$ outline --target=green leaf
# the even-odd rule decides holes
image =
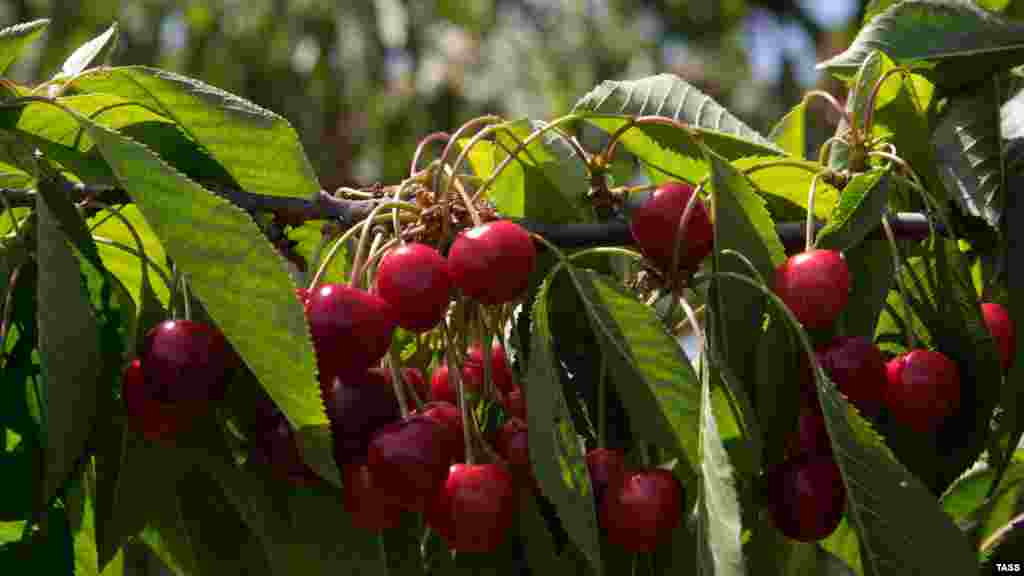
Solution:
[[[116,45],[116,35],[118,27],[115,21],[106,31],[77,48],[63,63],[61,71],[54,76],[51,81],[72,79],[85,71],[94,60],[102,54],[110,54]],[[115,40],[111,44],[111,39]]]
[[[969,2],[946,0],[901,1],[879,13],[859,31],[853,42],[844,52],[818,64],[818,69],[825,69],[838,75],[851,74],[875,49],[880,49],[899,64],[915,67],[938,86],[950,90],[984,81],[999,72],[1020,64],[1024,55],[1024,45],[1021,41],[1024,25],[984,10]]]
[[[285,119],[246,100],[197,80],[158,69],[134,66],[113,68],[93,72],[76,80],[75,87],[86,92],[114,94],[136,102],[172,119],[194,140],[211,153],[214,159],[224,167],[241,188],[250,192],[276,196],[309,198],[320,191],[315,173],[295,131]]]
[[[594,499],[582,445],[574,426],[560,383],[557,360],[554,356],[548,297],[553,278],[561,269],[557,268],[546,277],[537,293],[532,310],[532,335],[529,367],[526,379],[527,420],[530,432],[529,453],[534,472],[544,494],[555,506],[562,524],[571,539],[580,549],[598,573],[602,564]]]
[[[44,32],[50,21],[46,19],[40,19],[18,24],[0,30],[0,73],[5,72],[10,65],[18,58],[26,47],[33,42]]]
[[[746,573],[741,539],[742,521],[733,470],[719,434],[716,419],[712,408],[710,371],[707,377],[702,378],[701,393],[700,442],[700,484],[699,509],[697,518],[698,534],[702,552],[699,556],[699,572],[718,575],[741,575]]]
[[[889,245],[886,240],[871,239],[865,240],[845,251],[843,255],[853,279],[847,305],[840,318],[846,336],[859,336],[874,340],[880,314],[885,304],[887,296],[894,287],[893,264]]]
[[[861,173],[854,176],[842,191],[838,202],[828,220],[827,224],[816,236],[815,245],[820,248],[842,251],[848,250],[862,242],[867,235],[879,227],[882,216],[886,209],[890,184],[889,171],[885,169],[877,169]]]
[[[523,217],[549,223],[579,222],[593,220],[592,211],[586,209],[585,196],[589,189],[585,163],[559,134],[549,131],[526,147],[502,173],[487,194],[502,215],[508,217]],[[544,126],[539,122],[521,120],[513,123],[508,123],[495,133],[495,141],[501,144],[493,147],[493,161],[496,166],[535,130]],[[489,172],[481,177],[490,177]]]
[[[733,167],[744,173],[755,192],[763,198],[771,215],[776,221],[801,220],[806,218],[807,202],[811,182],[816,173],[824,171],[824,167],[816,162],[787,159],[785,164],[780,164],[777,157],[761,157],[740,158],[732,162]],[[840,193],[835,187],[819,178],[815,193],[814,210],[816,218],[825,220],[835,207]]]
[[[869,111],[874,109],[875,105],[869,106],[868,101],[874,91],[874,87],[881,75],[885,56],[880,52],[874,49],[858,65],[858,70],[853,80],[845,106],[845,115],[840,117],[840,121],[835,132],[837,136],[851,129],[850,120],[854,123],[857,130],[863,132],[867,121],[867,115]],[[829,167],[836,170],[841,170],[849,168],[855,171],[863,171],[863,165],[850,166],[851,160],[850,153],[851,149],[845,138],[840,138],[831,145],[829,157]],[[859,161],[864,162],[862,157]]]
[[[955,96],[946,108],[931,138],[939,168],[938,172],[947,194],[966,213],[983,218],[991,227],[998,227],[1006,192],[1002,148],[998,81],[991,80],[979,83],[977,88],[971,92]]]
[[[633,81],[604,81],[575,104],[572,113],[587,114],[588,119],[605,130],[613,131],[626,123],[627,119],[607,119],[597,123],[596,116],[602,115],[657,116],[666,117],[685,124],[697,131],[706,145],[718,153],[731,159],[752,155],[783,155],[781,149],[745,124],[712,99],[679,77],[671,74],[662,74]],[[636,153],[624,139],[623,144]]]
[[[772,128],[768,138],[788,154],[796,158],[804,159],[806,155],[807,145],[806,123],[807,111],[806,99],[797,104]]]
[[[819,542],[823,552],[828,554],[836,561],[841,562],[857,576],[862,576],[866,574],[862,559],[858,536],[851,523],[850,516],[848,515],[841,520],[839,525],[833,533],[825,539]]]
[[[316,380],[314,352],[301,305],[294,295],[294,286],[282,263],[281,258],[246,213],[181,175],[140,144],[76,115],[96,143],[121,183],[161,241],[168,255],[187,273],[194,292],[236,350],[287,417],[302,439],[305,460],[326,478],[340,485],[340,474],[333,460],[328,422]]]
[[[105,567],[101,568],[98,560],[94,506],[95,500],[95,473],[90,463],[86,468],[80,479],[76,482],[70,491],[69,502],[69,522],[74,540],[75,576],[122,576],[124,572],[124,551],[118,550],[117,554]]]

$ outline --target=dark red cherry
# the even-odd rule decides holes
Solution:
[[[261,429],[257,429],[250,439],[250,460],[257,464],[269,467],[274,476],[297,487],[309,487],[321,484],[321,479],[303,460],[294,433],[285,417],[282,415],[274,425]]]
[[[606,493],[602,509],[602,521],[609,542],[618,545],[631,552],[650,552],[669,539],[672,532],[680,523],[682,516],[683,493],[681,484],[670,471],[658,468],[650,468],[625,473],[615,492]]]
[[[682,182],[668,182],[658,187],[644,203],[632,212],[630,226],[631,234],[643,253],[663,271],[667,271],[671,264],[677,233],[684,210],[694,192],[694,187]],[[714,229],[702,200],[698,198],[690,213],[679,249],[678,270],[694,270],[712,250]]]
[[[839,469],[830,456],[806,454],[786,461],[768,469],[765,478],[767,487],[768,509],[771,520],[778,530],[790,539],[806,542],[812,542],[826,538],[834,531],[840,522],[845,511],[846,493]]]
[[[995,345],[1000,357],[1001,365],[1004,371],[1008,370],[1013,364],[1013,358],[1016,351],[1016,339],[1015,326],[1005,307],[996,303],[982,303],[981,307],[985,324],[995,340]]]
[[[392,306],[376,295],[343,284],[324,284],[312,291],[307,299],[305,308],[316,353],[322,384],[337,375],[360,374],[378,363],[389,348],[397,322]]]
[[[128,426],[151,442],[171,443],[178,434],[188,428],[202,410],[201,404],[172,404],[160,401],[148,395],[143,376],[140,360],[136,359],[125,370],[122,377],[122,399],[125,404]]]
[[[418,412],[436,421],[444,430],[446,451],[449,456],[448,460],[449,464],[461,462],[465,460],[465,442],[461,416],[457,407],[450,402],[442,401],[435,401],[427,404]]]
[[[920,433],[931,433],[945,418],[953,414],[959,408],[961,389],[959,370],[957,364],[940,352],[920,349],[916,349],[890,360],[887,364],[887,382],[885,402],[894,419]]]
[[[494,342],[491,351],[492,380],[497,390],[503,394],[510,392],[515,388],[512,371],[509,367],[504,349],[498,342]],[[484,371],[482,346],[478,344],[469,347],[462,372],[466,374],[467,382],[484,382]]]
[[[349,514],[353,526],[369,531],[375,532],[398,527],[401,523],[402,509],[386,490],[381,488],[375,477],[366,465],[348,465],[343,467],[343,496],[345,509]]]
[[[819,346],[817,350],[817,358],[822,367],[843,394],[864,414],[872,417],[877,416],[884,402],[886,383],[886,361],[881,352],[873,342],[863,337],[837,337],[827,344]]]
[[[460,552],[489,552],[495,550],[504,540],[514,521],[516,508],[518,501],[512,477],[506,469],[497,464],[453,464],[449,470],[445,484],[427,510],[426,519],[429,525],[443,537],[451,549]]]
[[[406,511],[419,512],[424,510],[429,500],[434,497],[443,483],[450,461],[450,448],[448,432],[434,419],[421,415],[413,414],[399,421],[387,425],[377,430],[371,438],[368,448],[367,466],[381,489],[393,496]]]
[[[528,232],[517,224],[506,220],[498,220],[483,224],[460,233],[452,245],[448,255],[448,261],[452,282],[467,296],[484,304],[493,305],[510,302],[526,291],[536,258],[536,249]]]
[[[370,436],[378,429],[400,418],[399,407],[385,370],[374,367],[359,376],[349,376],[332,380],[324,398],[326,411],[329,419],[334,442],[335,460],[339,467],[355,463],[365,463]]]
[[[449,378],[449,369],[447,364],[441,364],[433,371],[431,379],[431,400],[436,401],[443,401],[458,405],[458,400],[457,388]],[[468,394],[480,394],[482,386],[482,375],[471,368],[468,369],[464,367],[462,372],[463,386]]]
[[[381,260],[375,276],[376,293],[394,307],[399,325],[409,331],[419,333],[427,331],[436,326],[445,315],[450,298],[451,284],[447,262],[433,247],[417,243],[409,243],[390,250]]]
[[[502,403],[505,410],[509,416],[519,418],[526,421],[526,405],[521,388],[516,386],[512,391],[502,397]]]
[[[788,440],[786,446],[786,457],[793,457],[805,454],[820,454],[831,455],[832,451],[831,443],[820,405],[815,398],[814,404],[803,403],[798,418],[796,431]]]
[[[775,270],[774,291],[791,310],[798,320],[807,328],[821,328],[832,324],[845,307],[849,299],[850,279],[849,269],[841,253],[833,250],[815,249],[791,256]]]
[[[227,371],[232,361],[232,354],[222,333],[215,327],[204,323],[187,320],[167,320],[153,327],[145,336],[141,361],[148,395],[163,402],[176,404],[185,403],[196,403],[200,404],[224,399]]]
[[[426,402],[430,400],[429,395],[429,389],[427,386],[422,373],[419,369],[410,367],[403,367],[401,370],[402,377],[406,384],[412,386],[422,401]],[[385,374],[388,380],[389,385],[392,383],[390,370],[385,370]],[[409,397],[411,407],[413,400]]]
[[[626,469],[624,452],[616,449],[596,448],[586,453],[586,461],[598,511],[602,506],[608,490],[615,491],[625,475]]]

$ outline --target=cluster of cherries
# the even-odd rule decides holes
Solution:
[[[896,421],[920,433],[929,433],[959,408],[960,378],[957,364],[940,352],[917,348],[886,361],[878,347],[866,337],[837,337],[816,347],[817,360],[840,391],[866,416],[877,416],[884,405]],[[788,443],[786,460],[768,469],[765,475],[771,517],[779,530],[793,540],[812,541],[827,537],[840,522],[845,504],[845,488],[832,449],[808,364],[804,380],[798,429]],[[791,256],[777,268],[772,289],[808,329],[828,328],[848,303],[851,277],[843,255],[835,250],[813,249]],[[632,234],[647,258],[663,271],[669,269],[680,219],[695,190],[689,185],[676,182],[661,185],[632,216]],[[713,248],[713,225],[701,201],[697,198],[685,225],[678,261],[678,271],[692,271]],[[981,308],[986,325],[995,339],[1004,371],[1009,368],[1016,344],[1014,327],[1005,308],[995,303],[982,303]]]

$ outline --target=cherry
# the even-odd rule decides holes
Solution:
[[[435,249],[424,244],[410,243],[391,250],[383,256],[377,270],[375,280],[376,293],[394,307],[400,326],[412,332],[420,333],[428,331],[438,324],[444,316],[450,299],[451,283],[447,262]]]
[[[626,472],[614,491],[607,492],[601,511],[601,521],[606,530],[608,541],[632,552],[650,552],[670,538],[670,534],[679,524],[682,517],[683,493],[681,484],[670,471],[658,468],[648,468]]]
[[[167,320],[153,327],[145,336],[141,361],[148,396],[163,402],[175,404],[188,403],[204,404],[212,400],[223,400],[226,387],[226,373],[233,358],[223,334],[215,327],[204,323],[187,320]]]
[[[840,253],[833,250],[814,249],[790,257],[775,270],[774,291],[791,310],[798,320],[808,328],[821,328],[829,325],[836,319],[848,302],[850,283],[850,276],[848,266]]]
[[[422,373],[418,368],[408,367],[403,367],[401,370],[402,377],[406,384],[411,385],[421,400],[428,401],[429,391]],[[388,369],[385,373],[390,386],[392,382],[391,372]]]
[[[598,511],[602,507],[605,497],[609,490],[616,491],[626,472],[624,452],[616,449],[596,448],[588,452],[585,457]]]
[[[502,397],[502,404],[506,412],[509,416],[521,419],[526,421],[526,404],[520,387],[517,386]]]
[[[505,350],[496,340],[491,347],[491,355],[492,380],[495,386],[502,394],[510,392],[515,388],[512,372],[508,365]],[[478,344],[469,347],[463,368],[463,373],[467,382],[484,382],[484,371],[482,346]]]
[[[358,376],[335,377],[330,383],[323,396],[334,442],[334,457],[339,467],[349,464],[366,462],[368,442],[374,431],[400,418],[399,406],[384,369],[373,368]]]
[[[448,431],[434,419],[421,415],[413,414],[401,420],[382,427],[373,434],[368,447],[367,466],[381,489],[392,495],[403,509],[413,512],[419,512],[425,509],[429,499],[435,496],[443,483],[450,461],[450,448]]]
[[[845,509],[846,493],[839,468],[830,456],[818,454],[805,454],[785,461],[768,469],[765,476],[768,500],[768,511],[774,525],[783,534],[791,539],[806,542],[821,540],[831,534],[841,521]]]
[[[1004,371],[1008,370],[1013,364],[1013,359],[1016,349],[1016,339],[1015,326],[1005,307],[996,303],[983,303],[981,305],[984,321],[989,331],[993,335],[997,349],[1000,355],[1001,365]]]
[[[398,527],[401,522],[402,509],[386,490],[382,489],[372,471],[365,465],[348,465],[343,468],[343,497],[345,509],[349,513],[353,526],[369,531],[375,532]]]
[[[517,502],[512,476],[504,467],[496,464],[454,464],[450,468],[443,487],[427,509],[426,522],[445,539],[449,547],[458,552],[491,552],[504,541],[507,532],[512,525]]]
[[[457,389],[449,379],[449,367],[445,364],[440,364],[433,372],[431,378],[431,399],[435,401],[443,401],[458,405]],[[463,386],[468,394],[480,394],[482,386],[482,372],[477,372],[472,369],[464,367],[462,372]]]
[[[920,349],[916,349],[890,360],[886,365],[887,385],[885,392],[885,402],[894,419],[920,433],[928,433],[934,430],[942,420],[955,412],[959,406],[960,396],[960,378],[958,366],[950,359],[940,352]]]
[[[449,402],[442,401],[428,403],[418,412],[428,418],[435,420],[445,431],[445,441],[446,451],[449,456],[448,463],[450,464],[464,461],[465,455],[465,449],[464,434],[461,416],[457,407]]]
[[[817,358],[825,371],[843,394],[866,415],[877,416],[883,403],[886,385],[886,361],[881,352],[869,339],[862,337],[837,337],[827,344],[819,346],[817,350]]]
[[[282,413],[274,425],[256,430],[254,435],[250,439],[250,460],[261,465],[268,466],[275,476],[297,487],[306,487],[319,485],[321,481],[319,477],[303,460],[297,444],[297,440],[287,420]]]
[[[148,441],[168,443],[189,425],[201,407],[195,404],[172,404],[160,401],[149,395],[144,379],[141,363],[139,359],[135,359],[123,372],[122,381],[122,399],[125,403],[128,426],[140,434]]]
[[[536,487],[537,483],[531,467],[529,448],[527,423],[517,418],[510,418],[498,429],[495,440],[495,447],[498,453],[506,460],[514,475],[525,486]]]
[[[677,233],[684,210],[694,192],[694,187],[682,182],[668,182],[658,187],[644,203],[632,212],[630,230],[633,238],[645,256],[666,273],[671,265]],[[679,248],[678,270],[694,270],[712,250],[714,229],[702,200],[698,198],[693,206],[684,231],[685,236]]]
[[[512,301],[526,290],[536,257],[536,249],[528,232],[517,224],[506,220],[498,220],[483,224],[460,233],[452,245],[448,255],[448,264],[453,284],[467,296],[486,305],[496,305]]]
[[[794,457],[806,454],[817,454],[832,455],[832,447],[820,405],[815,401],[812,405],[803,401],[798,419],[796,432],[788,439],[786,446],[786,457]]]
[[[376,295],[343,284],[324,284],[310,293],[305,308],[316,353],[322,384],[336,376],[351,374],[359,375],[379,362],[388,349],[397,323],[394,310],[390,304]]]
[[[309,297],[310,291],[306,288],[299,287],[294,289],[296,296],[304,306]]]

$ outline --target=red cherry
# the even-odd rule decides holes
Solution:
[[[336,376],[348,374],[360,374],[379,362],[389,348],[394,330],[397,324],[393,308],[379,296],[345,285],[337,284],[325,284],[310,293],[305,306],[318,363],[322,384]]]
[[[319,477],[303,460],[297,444],[297,440],[287,420],[282,414],[275,424],[257,431],[250,439],[250,458],[253,462],[269,467],[275,476],[297,487],[307,487],[319,485],[321,481]]]
[[[204,323],[187,320],[167,320],[152,328],[145,336],[141,361],[148,394],[155,399],[172,404],[189,403],[203,404],[210,401],[223,399],[226,386],[226,374],[232,357],[223,334],[215,327]]]
[[[819,346],[817,350],[817,358],[825,371],[843,394],[867,416],[877,416],[880,409],[883,404],[886,385],[886,362],[880,350],[869,339],[862,337],[837,337],[827,344]]]
[[[446,312],[450,298],[451,284],[447,262],[433,247],[417,243],[409,243],[391,250],[381,258],[375,277],[376,293],[395,308],[399,325],[410,331],[420,333],[430,330],[440,322]]]
[[[380,485],[374,475],[366,465],[348,465],[343,468],[343,491],[344,505],[351,518],[353,526],[369,531],[375,532],[398,527],[401,522],[402,509]]]
[[[294,289],[296,295],[300,302],[304,305],[308,299],[310,293],[308,289],[299,287]]]
[[[494,342],[491,351],[492,380],[495,386],[502,394],[510,392],[515,388],[512,372],[508,365],[504,349],[498,342]],[[467,382],[484,382],[484,371],[482,346],[478,344],[470,347],[467,353],[463,369]]]
[[[959,408],[960,396],[960,379],[958,366],[944,354],[935,351],[916,349],[897,357],[887,363],[886,370],[888,384],[886,388],[885,402],[894,419],[920,433],[930,433],[947,417],[951,415]]]
[[[413,414],[401,420],[382,427],[373,434],[368,447],[367,466],[381,488],[392,495],[404,509],[414,512],[423,511],[429,501],[441,487],[450,462],[450,457],[447,431],[435,420],[426,416]]]
[[[201,410],[201,406],[196,404],[172,404],[160,401],[148,395],[140,360],[136,358],[124,371],[122,379],[122,396],[126,409],[128,426],[140,434],[147,440],[154,442],[169,443],[181,432],[188,427]]]
[[[431,400],[436,401],[443,401],[458,405],[457,387],[449,380],[449,369],[447,364],[441,364],[433,371],[431,379]],[[482,374],[470,368],[464,367],[462,372],[463,386],[468,394],[480,394],[482,386]]]
[[[769,515],[777,529],[790,539],[806,542],[812,542],[825,538],[833,532],[841,521],[845,509],[846,493],[840,471],[830,456],[806,454],[786,461],[768,469],[766,476]]]
[[[528,231],[508,220],[499,220],[484,224],[462,232],[453,243],[448,255],[448,263],[453,284],[467,296],[484,304],[491,305],[501,304],[512,301],[526,290],[536,257],[536,250]]]
[[[802,403],[797,425],[797,430],[788,440],[786,446],[786,457],[794,457],[807,454],[822,454],[832,456],[832,447],[821,408],[815,399],[814,404]]]
[[[694,187],[682,182],[668,182],[658,187],[645,202],[632,213],[630,226],[631,234],[643,253],[663,271],[667,271],[671,265],[677,233],[684,210],[694,192]],[[678,270],[694,270],[712,250],[714,229],[702,200],[698,198],[689,216],[684,233],[685,237],[679,246]]]
[[[502,466],[495,464],[455,464],[450,467],[447,479],[437,497],[428,508],[426,518],[428,524],[444,538],[450,548],[458,552],[490,552],[497,548],[504,540],[509,529],[513,525],[517,501],[512,476]]]
[[[502,403],[505,410],[509,416],[521,419],[526,421],[526,404],[520,387],[516,386],[514,389],[502,397]]]
[[[419,412],[424,416],[434,420],[445,430],[445,439],[446,451],[449,456],[448,463],[450,464],[465,461],[465,446],[461,416],[457,407],[450,402],[440,401],[426,404]]]
[[[808,328],[821,328],[829,325],[836,319],[848,302],[850,283],[850,276],[848,266],[839,251],[815,249],[792,256],[776,269],[774,291],[792,311],[798,320]]]
[[[626,473],[615,491],[608,491],[601,510],[601,521],[606,530],[608,541],[632,552],[650,552],[667,540],[682,518],[683,493],[681,484],[670,471],[658,468],[650,468]]]
[[[625,475],[626,469],[624,451],[615,449],[597,448],[586,453],[586,461],[598,511],[602,506],[606,495],[609,491],[616,492]]]
[[[406,384],[411,385],[419,396],[422,401],[429,401],[429,389],[424,380],[422,372],[419,369],[410,367],[403,367],[401,370],[402,377]],[[390,370],[384,370],[388,383],[391,385],[392,381]],[[412,402],[411,397],[408,401]]]
[[[1016,339],[1015,326],[1005,307],[996,303],[983,303],[981,305],[984,321],[989,331],[993,335],[997,349],[999,353],[1002,367],[1005,372],[1013,365],[1013,359],[1016,349]]]
[[[399,419],[400,415],[398,404],[385,370],[377,367],[364,372],[360,377],[333,378],[324,396],[324,401],[334,443],[334,457],[339,467],[349,464],[366,462],[368,441],[375,430]]]

